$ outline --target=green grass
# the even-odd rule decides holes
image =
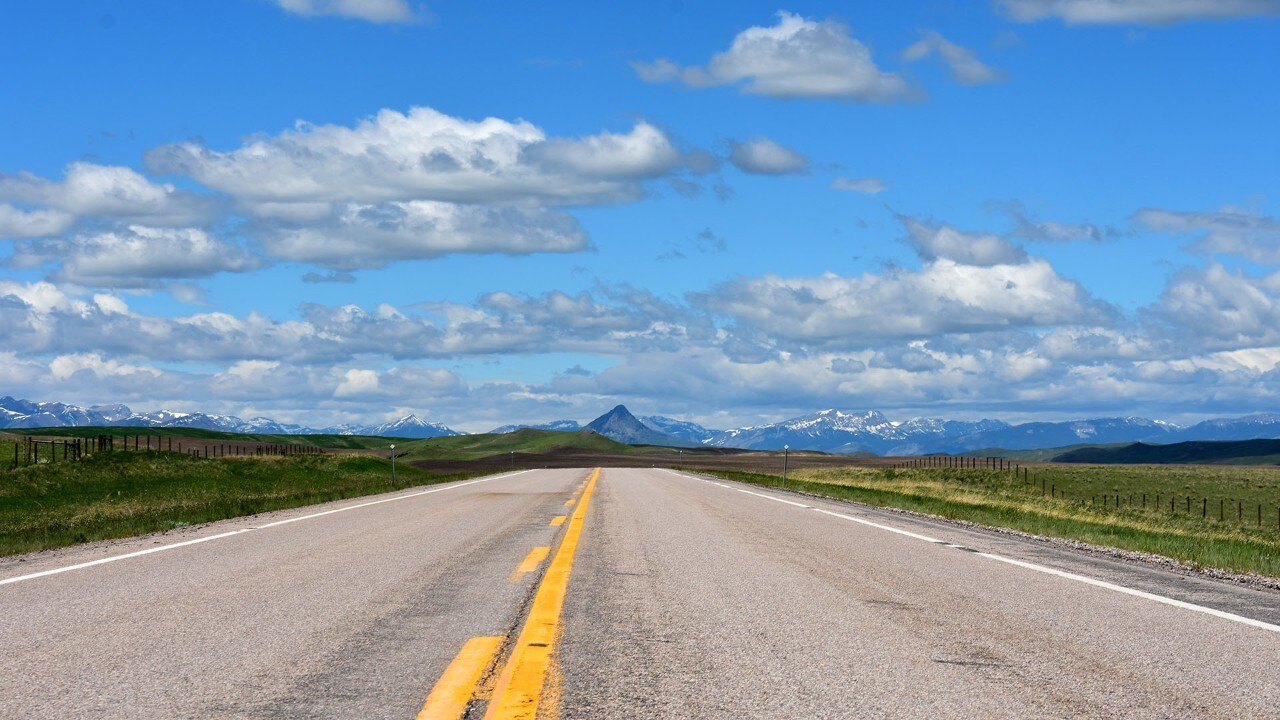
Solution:
[[[177,453],[114,452],[92,456],[80,462],[63,462],[0,471],[0,554],[13,554],[97,540],[137,535],[223,519],[394,490],[388,461],[367,455],[341,454],[204,459]],[[398,487],[443,482],[470,476],[432,474],[397,464]],[[0,439],[0,453],[8,450],[6,469],[12,462],[12,440]]]
[[[851,468],[802,470],[791,475],[785,485],[778,476],[733,472],[699,470],[727,478],[885,507],[894,507],[997,527],[1167,556],[1193,565],[1280,577],[1280,533],[1276,524],[1276,471],[1215,466],[1179,466],[1173,474],[1168,466],[1140,467],[1095,466],[1033,469],[1034,489],[1009,474],[975,470]],[[1051,475],[1076,490],[1105,488],[1111,493],[1145,487],[1179,488],[1268,498],[1269,515],[1260,529],[1254,524],[1255,516],[1239,524],[1233,512],[1225,522],[1200,517],[1200,507],[1193,505],[1194,513],[1162,511],[1138,505],[1101,507],[1086,500],[1040,497],[1038,474]]]
[[[1209,498],[1210,516],[1217,517],[1218,501],[1222,501],[1225,520],[1235,521],[1237,502],[1249,510],[1244,519],[1256,523],[1256,505],[1264,505],[1264,524],[1276,527],[1276,507],[1280,500],[1280,468],[1227,465],[1058,465],[1031,468],[1032,487],[1023,489],[1038,493],[1042,483],[1052,495],[1066,494],[1068,499],[1095,504],[1108,495],[1110,505],[1118,494],[1122,499],[1121,506],[1142,505],[1144,493],[1148,508],[1155,508],[1158,496],[1159,506],[1167,515],[1171,498],[1175,500],[1175,508],[1186,513],[1186,499],[1190,496],[1194,513],[1200,516],[1204,498]]]
[[[4,469],[9,469],[13,467],[15,455],[14,452],[16,447],[20,445],[19,439],[15,436],[0,434],[0,478],[4,477],[2,473]],[[19,463],[25,463],[25,454],[20,453],[18,457]]]

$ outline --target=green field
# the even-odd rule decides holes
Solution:
[[[1026,532],[1163,555],[1194,565],[1280,577],[1280,532],[1277,505],[1280,500],[1280,469],[1225,466],[1057,466],[1032,468],[1030,485],[1012,474],[985,470],[850,468],[801,470],[790,474],[786,484],[778,476],[727,472],[712,472],[723,477],[875,505],[898,508]],[[1263,524],[1257,524],[1257,505],[1263,505]],[[1194,495],[1191,512],[1186,512],[1186,497]],[[1218,520],[1218,500],[1222,500],[1223,520]],[[1203,513],[1207,496],[1212,512]],[[1167,505],[1171,497],[1175,500],[1172,513]],[[1145,491],[1148,503],[1143,507],[1141,497]],[[1239,506],[1249,509],[1240,518]],[[1041,496],[1041,481],[1048,490]],[[1103,495],[1111,502],[1102,506]],[[1162,505],[1154,505],[1158,494]]]
[[[644,448],[622,444],[588,430],[564,432],[526,428],[503,434],[479,434],[441,437],[422,440],[405,441],[403,445],[397,442],[397,454],[402,446],[408,454],[406,459],[469,460],[512,453],[538,454],[564,449],[610,453],[631,453],[663,451],[668,449],[648,447]],[[676,450],[670,448],[669,453],[675,454]]]
[[[60,462],[0,471],[0,554],[12,554],[68,545],[81,542],[136,535],[229,518],[394,490],[387,460],[363,454],[328,454],[279,457],[202,458],[176,453],[116,452],[95,455],[78,462]],[[438,475],[397,464],[398,487],[457,480],[468,475]],[[12,439],[0,439],[0,457],[12,458]]]

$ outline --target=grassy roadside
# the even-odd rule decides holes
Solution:
[[[431,474],[397,463],[397,486],[391,485],[389,463],[381,458],[350,454],[205,459],[177,453],[116,452],[88,457],[81,462],[57,463],[0,471],[0,556],[99,540],[137,535],[234,517],[384,492],[400,487],[445,482],[471,476]]]
[[[877,506],[899,508],[943,517],[1094,544],[1163,555],[1197,566],[1280,577],[1280,533],[1272,523],[1261,528],[1201,517],[1197,507],[1192,514],[1160,512],[1150,507],[1104,507],[1076,499],[1041,497],[1007,475],[959,470],[900,470],[876,468],[845,468],[798,471],[784,483],[779,476],[731,471],[696,471],[768,487],[777,487]],[[1108,468],[1093,468],[1095,482],[1106,486]],[[1084,468],[1073,468],[1079,482]]]

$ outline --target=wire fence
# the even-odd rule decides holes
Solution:
[[[1137,510],[1189,517],[1197,517],[1206,521],[1215,520],[1220,523],[1234,522],[1239,525],[1252,525],[1260,528],[1270,524],[1273,509],[1276,529],[1280,531],[1280,503],[1267,503],[1228,498],[1157,492],[1138,492],[1090,493],[1086,496],[1075,489],[1060,488],[1053,480],[1053,471],[1033,472],[1031,467],[1000,457],[939,456],[916,457],[888,465],[891,469],[954,469],[987,470],[1021,482],[1028,492],[1044,497],[1082,504],[1106,510]]]
[[[206,458],[233,457],[313,455],[323,453],[324,449],[311,445],[236,441],[226,442],[187,437],[104,434],[85,438],[41,439],[24,435],[13,443],[11,469],[61,462],[76,462],[97,454],[120,452],[177,453]]]

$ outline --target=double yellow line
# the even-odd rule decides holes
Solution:
[[[540,584],[525,622],[500,671],[485,716],[486,720],[535,719],[547,675],[552,665],[562,608],[575,555],[590,499],[602,470],[596,468],[586,483],[579,502],[568,522],[564,535]],[[502,643],[503,637],[477,637],[470,640],[441,677],[418,716],[418,720],[458,719],[473,698],[477,685],[494,654]]]

